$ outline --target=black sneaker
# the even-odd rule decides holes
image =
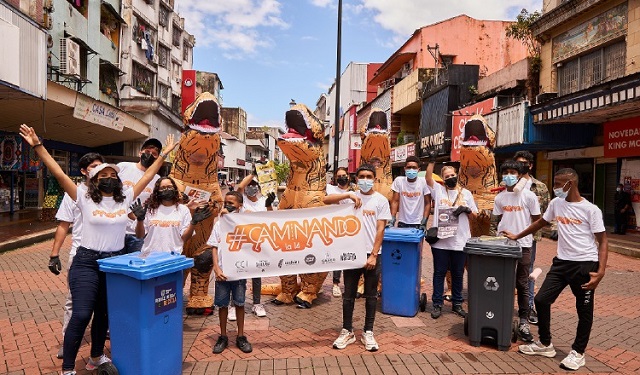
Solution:
[[[465,318],[467,313],[466,312],[460,304],[457,304],[452,307],[452,311],[456,314],[464,318],[464,316]]]
[[[285,303],[275,298],[270,301],[270,302],[275,305],[279,306],[284,304]]]
[[[228,345],[228,338],[229,337],[220,335],[216,343],[213,348],[213,353],[215,354],[219,354],[223,352],[226,348]]]
[[[236,341],[236,345],[242,352],[247,353],[251,353],[252,351],[252,347],[245,336],[238,336]]]
[[[532,306],[530,306],[529,312],[527,318],[528,322],[533,325],[537,325],[538,323],[538,317],[534,307]]]
[[[440,317],[442,313],[442,307],[437,305],[434,305],[431,313],[431,317],[434,319],[436,319]]]
[[[520,323],[518,327],[518,332],[521,339],[525,342],[533,342],[533,336],[530,331],[530,327],[528,323]]]

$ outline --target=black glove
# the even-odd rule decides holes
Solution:
[[[558,234],[557,230],[552,230],[550,234],[550,237],[549,238],[555,241],[559,240],[558,239]]]
[[[452,214],[456,216],[456,217],[463,213],[470,214],[472,213],[471,209],[469,207],[465,206],[459,206],[454,210]]]
[[[146,215],[147,209],[147,208],[142,206],[140,199],[138,198],[130,207],[130,208],[132,212],[136,217],[138,221],[144,221]]]
[[[437,154],[435,151],[429,151],[427,156],[428,158],[428,162],[430,163],[434,163],[436,162]]]
[[[427,218],[423,218],[418,229],[424,231],[422,232],[426,232],[426,228],[427,220],[428,220]]]
[[[276,196],[274,192],[269,192],[271,193],[268,193],[265,203],[265,207],[269,207],[272,206],[272,205],[275,200]]]
[[[394,217],[392,217],[388,222],[386,226],[388,228],[394,227],[396,222],[396,218]]]
[[[51,272],[56,275],[59,275],[61,271],[62,267],[59,257],[60,256],[51,256],[49,262],[48,267]]]
[[[192,216],[191,225],[195,225],[200,222],[201,222],[211,216],[211,212],[209,208],[209,206],[205,206],[201,208],[200,207],[195,209],[194,213]]]

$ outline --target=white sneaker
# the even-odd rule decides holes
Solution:
[[[237,319],[235,306],[229,306],[228,309],[228,321],[236,321]]]
[[[378,344],[375,339],[372,331],[364,331],[362,335],[361,342],[365,345],[365,349],[372,352],[377,351],[379,348]]]
[[[341,331],[340,336],[334,341],[333,346],[334,349],[343,349],[348,345],[354,343],[356,339],[354,333],[343,328]]]
[[[341,290],[339,286],[334,284],[332,290],[333,296],[337,298],[342,296],[342,294]]]
[[[67,370],[69,371],[63,371],[59,374],[64,375],[76,375],[76,371],[72,370]]]
[[[562,360],[559,367],[569,370],[577,370],[581,367],[585,366],[586,363],[584,354],[580,355],[575,350],[571,350],[567,357]]]
[[[85,368],[89,371],[93,371],[97,369],[99,366],[105,363],[111,362],[111,358],[110,360],[104,353],[97,361],[93,361],[93,359],[89,357],[89,360]]]
[[[265,308],[263,304],[257,304],[252,307],[252,312],[258,317],[266,317],[266,312]]]
[[[528,355],[538,355],[550,358],[556,357],[556,352],[552,343],[548,346],[544,346],[540,341],[536,341],[529,344],[519,345],[519,352]]]

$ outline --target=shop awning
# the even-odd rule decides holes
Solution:
[[[118,76],[122,76],[126,74],[125,72],[124,72],[117,66],[108,60],[100,59],[100,65],[105,65],[110,67],[115,70],[118,74]]]

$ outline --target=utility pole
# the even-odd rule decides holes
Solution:
[[[433,57],[435,62],[435,84],[437,87],[438,83],[438,75],[439,71],[438,67],[439,53],[439,46],[436,42],[435,47],[430,47],[432,46],[428,45],[427,48],[429,52]]]
[[[338,13],[337,36],[337,50],[335,88],[336,92],[335,96],[334,117],[334,158],[333,173],[334,177],[337,172],[339,157],[339,148],[340,134],[339,130],[340,112],[340,92],[341,58],[341,43],[342,21],[342,0],[338,0]]]

